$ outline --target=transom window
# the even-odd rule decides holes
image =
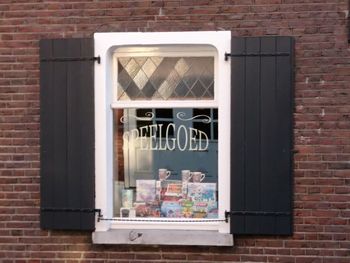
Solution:
[[[118,77],[117,100],[146,100],[144,99],[155,100],[184,99],[212,99],[214,96],[214,77],[213,70],[214,62],[213,57],[123,57],[117,58],[118,70]]]

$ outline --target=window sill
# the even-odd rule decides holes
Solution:
[[[92,235],[93,244],[132,244],[155,245],[185,245],[208,246],[233,246],[233,235],[225,233],[220,233],[216,231],[210,231],[178,230],[148,230],[116,229],[112,229],[107,231],[95,231]]]

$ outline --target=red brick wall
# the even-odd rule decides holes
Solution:
[[[198,0],[140,1],[56,0],[45,1],[35,0],[0,0],[0,262],[54,262],[93,262],[98,261],[143,262],[228,261],[291,262],[295,263],[318,262],[350,263],[350,54],[347,39],[347,28],[348,0]],[[295,148],[300,151],[295,156],[295,211],[294,236],[289,238],[281,237],[235,237],[235,246],[231,248],[150,246],[104,246],[91,244],[90,233],[43,231],[39,230],[39,73],[38,40],[42,38],[92,36],[93,32],[112,31],[149,31],[218,30],[232,30],[232,35],[293,35],[296,40],[296,75]]]

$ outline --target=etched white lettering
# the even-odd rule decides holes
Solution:
[[[182,125],[180,125],[177,131],[177,145],[179,150],[181,151],[185,151],[187,147],[187,142],[188,136],[186,126]],[[183,147],[181,147],[181,141],[184,141]],[[183,131],[183,134],[181,134],[181,131]]]
[[[172,128],[173,132],[174,135],[175,133],[175,124],[171,123],[172,124],[169,124],[166,130],[166,145],[168,150],[174,150],[176,146],[175,147],[175,143],[176,139],[174,138],[173,137],[170,141],[169,138],[170,128]],[[172,141],[172,146],[169,145],[169,142]]]
[[[157,150],[167,150],[166,144],[167,140],[165,136],[165,141],[162,137],[163,131],[163,124],[159,124],[158,127],[159,125],[159,149]],[[162,146],[162,142],[164,143]]]
[[[127,145],[131,141],[135,140],[139,140],[140,150],[158,150],[162,151],[167,150],[175,150],[176,148],[182,151],[204,151],[208,149],[209,145],[209,140],[207,134],[203,131],[182,125],[176,126],[173,122],[167,125],[165,132],[165,136],[163,139],[162,134],[163,124],[154,124],[146,126],[139,127],[138,129],[133,129],[130,131],[124,131],[123,136],[124,144]],[[174,134],[174,137],[171,137],[170,134]],[[157,134],[159,135],[157,138]]]
[[[199,136],[199,149],[197,150],[202,151],[206,151],[208,149],[209,143],[208,137],[207,134],[200,130],[198,130]],[[204,139],[205,143],[205,147],[202,146],[203,139],[202,136],[206,139]]]
[[[198,145],[196,143],[196,135],[198,134],[198,130],[193,128],[189,128],[190,137],[189,142],[189,149],[190,151],[194,151],[198,150]],[[195,148],[193,144],[193,142],[195,144]]]
[[[149,144],[147,143],[148,139],[147,141],[147,136],[148,126],[143,126],[139,128],[140,132],[140,137],[139,135],[140,141],[140,149],[143,150],[149,150]]]
[[[157,135],[157,131],[158,127],[157,127],[158,125],[156,124],[152,124],[154,125],[149,125],[150,136],[150,140],[149,142],[150,146],[150,150],[158,150]]]

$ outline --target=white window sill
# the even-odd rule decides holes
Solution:
[[[233,238],[232,234],[220,233],[216,231],[200,230],[196,231],[192,230],[147,230],[117,229],[111,229],[107,231],[96,231],[92,233],[93,244],[132,244],[155,245],[186,245],[209,246],[233,246]]]

